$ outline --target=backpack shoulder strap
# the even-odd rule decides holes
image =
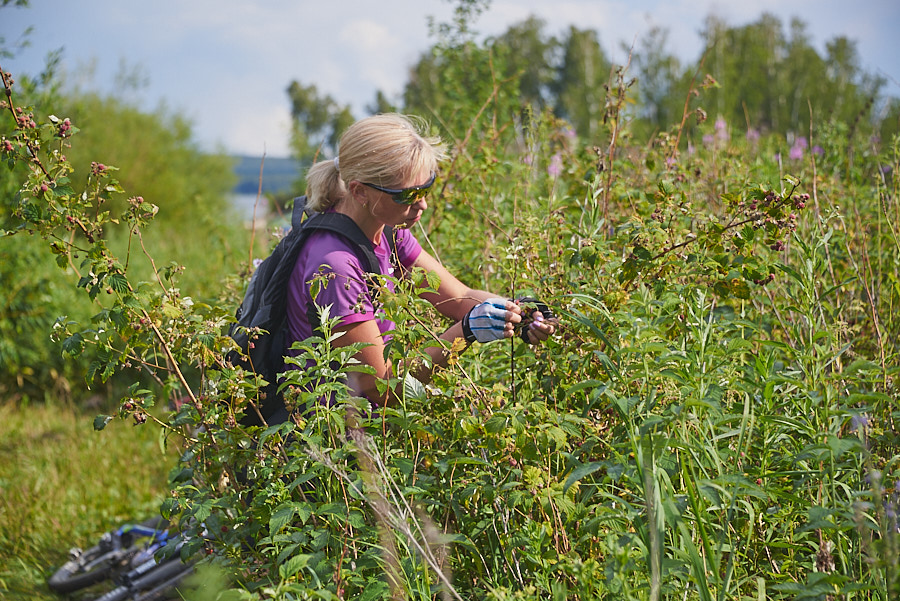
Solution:
[[[370,273],[376,274],[380,273],[380,266],[371,242],[365,235],[356,223],[348,216],[341,213],[318,213],[306,220],[302,225],[304,229],[309,228],[334,232],[342,236],[351,242],[359,258],[365,261],[363,267]]]
[[[298,230],[302,227],[304,220],[304,215],[307,218],[311,216],[310,212],[306,210],[307,200],[307,196],[304,195],[299,197],[295,197],[293,200],[294,204],[293,205],[291,221],[292,230]]]
[[[298,231],[304,227],[328,230],[340,234],[352,242],[366,260],[369,273],[380,273],[380,267],[377,260],[372,251],[371,243],[353,220],[345,215],[338,213],[312,213],[306,209],[307,197],[303,195],[294,199],[294,204],[292,212],[292,230]],[[391,226],[386,226],[383,231],[386,236],[392,263],[395,255],[395,232]]]

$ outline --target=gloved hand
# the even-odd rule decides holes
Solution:
[[[550,322],[554,329],[558,323],[558,319],[549,307],[543,302],[538,299],[531,297],[516,298],[515,302],[522,308],[523,316],[522,322],[516,326],[522,340],[531,345],[534,341],[528,337],[533,323]]]
[[[484,343],[505,338],[510,328],[507,327],[508,300],[500,298],[492,298],[473,307],[464,317],[462,321],[463,334],[467,342],[471,343],[477,341]]]

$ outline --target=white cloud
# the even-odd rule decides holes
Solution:
[[[393,35],[389,27],[370,20],[354,20],[344,25],[339,32],[337,43],[348,49],[351,62],[349,70],[345,68],[343,87],[349,89],[362,83],[372,92],[366,99],[359,95],[354,96],[355,103],[370,102],[374,97],[374,91],[380,89],[389,94],[397,93],[406,81],[397,76],[404,52],[404,48],[399,38]]]

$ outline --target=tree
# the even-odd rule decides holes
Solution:
[[[706,67],[720,86],[710,92],[707,110],[730,123],[746,121],[759,129],[778,130],[780,126],[777,121],[779,96],[778,81],[779,56],[783,53],[785,43],[780,21],[771,14],[764,14],[759,21],[743,27],[731,28],[723,21],[714,17],[708,17],[703,35],[705,42]]]
[[[709,94],[707,109],[730,123],[746,122],[748,127],[785,134],[808,131],[811,107],[813,122],[841,121],[853,124],[850,131],[871,127],[872,114],[867,114],[884,83],[882,79],[866,75],[860,68],[855,42],[843,37],[838,37],[826,43],[826,56],[822,58],[812,46],[804,22],[795,18],[790,23],[790,35],[786,36],[779,18],[765,13],[758,21],[739,27],[730,27],[720,20],[710,17],[703,34],[705,42],[705,67],[720,85]]]
[[[666,50],[669,32],[665,29],[655,25],[639,42],[638,47],[632,52],[631,67],[637,78],[639,104],[638,115],[641,121],[647,124],[650,130],[659,130],[676,122],[681,116],[683,97],[679,84],[682,76],[679,60]]]
[[[322,95],[314,85],[305,86],[294,80],[286,89],[291,105],[292,128],[291,142],[296,158],[303,160],[311,160],[317,155],[333,156],[336,151],[339,138],[344,129],[355,120],[348,105],[341,105],[329,95]]]
[[[606,97],[606,85],[610,77],[611,65],[600,45],[597,32],[592,30],[580,30],[572,25],[562,43],[562,57],[554,87],[555,97],[555,105],[558,116],[568,119],[579,134],[590,140],[596,137],[603,114]]]
[[[395,104],[387,98],[383,91],[377,90],[373,104],[367,106],[366,109],[370,115],[380,114],[398,112],[398,110]]]
[[[519,93],[523,103],[530,105],[540,112],[544,108],[553,104],[552,91],[556,76],[555,67],[559,44],[555,38],[546,36],[543,30],[546,22],[532,15],[523,22],[513,25],[503,34],[494,40],[491,46],[497,62],[501,64],[504,79],[518,82]]]

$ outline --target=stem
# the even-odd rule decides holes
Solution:
[[[0,64],[0,71],[7,101],[7,108],[16,121],[16,129],[23,129],[19,124],[18,117],[12,95],[12,82],[10,76],[2,68]],[[48,180],[52,182],[52,178],[38,157],[38,149],[31,141],[26,138],[25,144],[33,160],[32,162],[37,165]]]
[[[699,74],[702,69],[707,55],[705,52],[700,61],[693,77],[685,100],[682,118],[678,128],[675,143],[673,146],[672,154],[667,158],[674,158],[674,154],[676,153],[680,143],[680,139],[684,130],[689,113],[690,115],[689,108],[691,96],[694,94],[696,80]]]

